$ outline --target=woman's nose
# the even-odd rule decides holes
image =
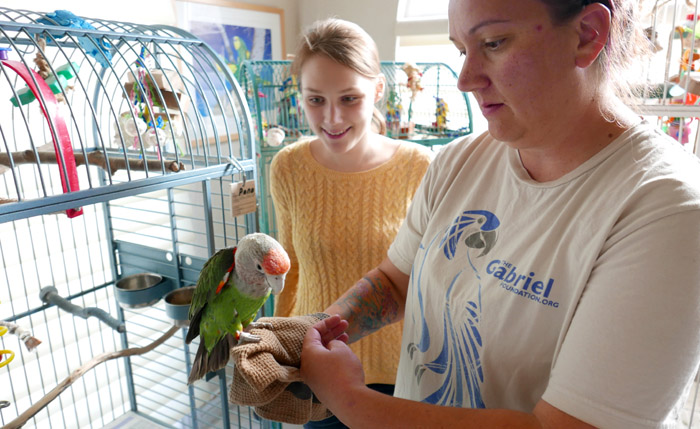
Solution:
[[[490,83],[489,79],[486,75],[481,60],[474,55],[467,54],[464,55],[463,64],[458,77],[457,88],[463,92],[471,92],[488,87]]]

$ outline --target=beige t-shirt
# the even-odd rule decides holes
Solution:
[[[697,370],[700,353],[700,161],[676,142],[644,122],[628,131],[574,171],[553,182],[539,183],[530,179],[516,151],[486,135],[454,142],[438,153],[415,197],[411,209],[388,254],[400,270],[411,275],[404,322],[403,343],[395,396],[448,406],[502,408],[531,412],[540,398],[583,421],[602,427],[670,427],[675,423],[684,390]]]

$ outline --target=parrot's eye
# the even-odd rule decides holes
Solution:
[[[263,269],[261,265],[259,264],[257,264],[257,267],[258,271],[263,272]]]

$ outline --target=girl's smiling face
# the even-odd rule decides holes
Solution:
[[[347,67],[322,55],[314,55],[305,61],[301,69],[301,84],[302,104],[310,126],[328,151],[337,155],[347,153],[353,150],[361,151],[368,145],[375,102],[381,97],[383,88],[378,79],[370,79]]]
[[[588,103],[578,97],[577,86],[580,70],[576,68],[575,53],[578,42],[577,32],[573,24],[554,25],[545,5],[540,0],[450,0],[449,27],[450,39],[464,57],[464,64],[459,75],[458,86],[460,90],[473,93],[487,121],[491,135],[517,148],[535,147],[545,141],[552,131],[567,124],[566,115],[576,111],[577,103]]]

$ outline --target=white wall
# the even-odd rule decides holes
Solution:
[[[396,30],[396,21],[398,0],[299,0],[299,18],[300,30],[304,29],[316,20],[331,17],[335,17],[354,22],[364,28],[377,43],[381,60],[390,61],[395,58]]]

